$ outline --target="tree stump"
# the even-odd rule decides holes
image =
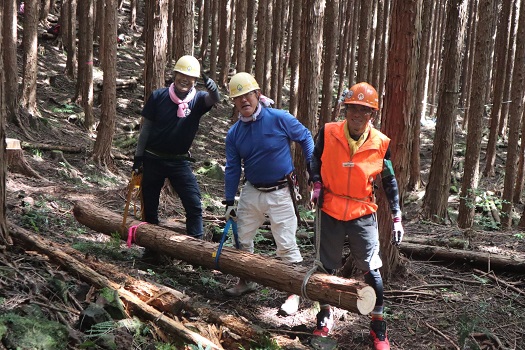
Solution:
[[[26,176],[41,179],[45,179],[34,170],[30,166],[25,159],[24,156],[20,141],[16,139],[6,138],[6,160],[8,172],[15,173],[19,173]]]

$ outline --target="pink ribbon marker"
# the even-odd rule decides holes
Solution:
[[[136,225],[133,225],[129,228],[128,233],[127,243],[127,247],[130,248],[132,244],[135,240],[136,232],[139,226],[144,225],[142,224],[147,224],[147,222],[142,222]]]

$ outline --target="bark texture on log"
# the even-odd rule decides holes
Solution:
[[[163,328],[196,345],[200,345],[214,349],[222,349],[222,347],[213,343],[203,336],[188,329],[181,323],[167,316],[141,300],[131,292],[106,277],[101,275],[91,268],[77,260],[61,250],[61,247],[56,247],[56,244],[32,234],[28,231],[8,223],[13,238],[21,241],[31,247],[47,255],[67,270],[78,275],[85,281],[100,287],[106,287],[117,291],[123,300],[124,304],[142,317],[155,322]]]
[[[374,309],[376,297],[373,288],[362,282],[314,272],[308,279],[309,269],[301,266],[290,266],[276,259],[249,253],[226,247],[222,249],[218,266],[216,266],[214,254],[217,250],[218,244],[208,242],[192,238],[158,226],[149,224],[143,224],[136,227],[134,241],[138,245],[166,254],[189,263],[224,272],[274,288],[278,290],[299,295],[357,313],[368,314]],[[119,232],[123,240],[128,240],[128,230],[131,226],[140,224],[140,222],[133,220],[122,227],[122,217],[112,212],[89,203],[76,201],[73,210],[74,216],[78,221],[94,230],[108,235]]]
[[[30,166],[25,159],[24,154],[21,147],[20,141],[16,139],[12,139],[6,138],[6,158],[7,168],[9,172],[15,173],[19,173],[26,176],[36,178],[47,181],[48,180],[44,178],[34,170]]]
[[[500,255],[477,251],[470,251],[426,245],[403,242],[400,246],[401,251],[408,255],[413,255],[421,257],[444,259],[451,261],[465,262],[477,265],[481,265],[487,267],[490,269],[499,269],[507,271],[516,271],[521,272],[525,271],[525,259]]]

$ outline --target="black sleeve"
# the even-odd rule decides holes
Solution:
[[[322,182],[321,175],[321,169],[322,163],[321,158],[324,148],[324,125],[320,130],[317,136],[317,139],[315,143],[314,149],[310,163],[311,178],[312,182]]]

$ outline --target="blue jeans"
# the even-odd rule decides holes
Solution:
[[[187,235],[197,238],[202,238],[203,232],[201,197],[199,186],[190,166],[190,162],[186,160],[174,159],[158,159],[145,157],[143,163],[142,196],[143,194],[145,222],[155,224],[159,224],[158,214],[158,210],[160,194],[166,178],[168,178],[173,188],[180,198],[186,213],[186,225]]]

